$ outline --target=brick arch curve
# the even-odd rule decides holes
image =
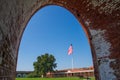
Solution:
[[[86,33],[86,36],[87,36],[91,48],[92,54],[91,54],[93,59],[93,62],[95,67],[95,73],[97,73],[95,75],[97,79],[99,79],[99,71],[98,71],[98,64],[96,64],[97,62],[96,61],[97,58],[96,58],[95,50],[94,50],[94,47],[92,46],[92,43],[91,43],[91,35],[89,29],[86,26],[84,26],[85,23],[83,22],[82,18],[80,16],[78,16],[78,14],[75,14],[76,17],[77,19],[77,21],[79,19],[79,23],[81,24],[84,31]],[[66,10],[68,10],[68,11],[72,9],[70,8],[67,9],[67,8],[64,7],[65,7],[57,4],[55,5],[55,4],[53,5],[54,4],[44,5],[44,6],[42,6],[40,8],[39,7],[34,10],[37,10],[29,18],[26,24],[28,23],[32,16],[39,10],[40,10],[40,9],[51,5],[51,6],[59,6],[65,8]],[[21,32],[21,34],[20,34],[20,38],[22,38],[22,36],[24,32],[24,30]],[[20,41],[18,47],[19,49]],[[24,29],[26,28],[26,26],[24,26],[25,27]],[[72,12],[70,12],[72,14]],[[74,13],[73,16],[74,16]],[[68,10],[68,9],[70,9]],[[82,24],[81,23],[82,23]],[[21,39],[20,39],[21,40]]]
[[[92,55],[93,63],[94,63],[94,67],[95,67],[95,73],[96,73],[95,75],[97,79],[99,79],[99,71],[98,71],[98,65],[96,61],[97,61],[97,57],[96,57],[95,51],[93,46],[91,42],[91,35],[89,30],[88,27],[86,27],[84,22],[81,16],[80,16],[80,13],[77,12],[77,13],[74,13],[74,8],[71,8],[71,7],[67,7],[60,4],[59,3],[55,3],[56,4],[52,3],[52,4],[45,4],[34,9],[33,9],[34,11],[29,17],[27,21],[27,23],[24,24],[27,25],[28,22],[28,23],[32,16],[34,15],[37,11],[40,10],[40,9],[51,5],[51,6],[54,5],[54,6],[59,6],[64,8],[69,11],[70,13],[73,14],[73,16],[75,16],[77,18],[77,20],[79,20],[79,22],[82,25],[82,27],[85,33],[86,33],[86,36],[87,36],[91,48],[92,54],[91,54]],[[21,32],[21,34],[20,34],[20,38],[22,38],[22,35],[23,35],[24,30]],[[18,47],[19,47],[20,43],[19,44]],[[77,9],[75,11],[77,11]],[[26,26],[23,26],[26,27]],[[39,4],[39,3],[38,3]],[[73,13],[74,13],[74,14]],[[24,28],[25,29],[25,28]],[[20,39],[21,40],[21,39]]]
[[[73,14],[75,15],[78,20],[82,25],[84,29],[88,35],[88,39],[92,48],[93,54],[93,60],[96,72],[95,72],[97,80],[119,80],[120,78],[120,66],[119,68],[120,62],[120,53],[119,55],[120,50],[119,45],[120,47],[120,40],[119,42],[120,36],[119,38],[120,32],[120,6],[119,7],[120,1],[118,0],[113,0],[115,1],[107,0],[58,0],[11,0],[13,1],[7,0],[0,0],[0,27],[0,79],[3,80],[14,80],[15,76],[15,72],[17,60],[17,56],[18,48],[22,34],[24,30],[27,23],[32,15],[39,9],[47,5],[56,5],[61,6],[67,9]]]

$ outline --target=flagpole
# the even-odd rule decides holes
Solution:
[[[73,58],[73,49],[72,44],[71,44],[68,50],[68,55],[71,55],[72,61],[72,71],[73,69],[73,63],[74,65]]]
[[[74,67],[73,64],[74,64],[73,59],[73,54],[72,57],[72,71]]]

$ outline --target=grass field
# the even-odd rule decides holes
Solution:
[[[16,78],[16,80],[88,80],[86,79],[75,77],[67,77],[65,78]],[[96,80],[93,78],[89,79],[92,80]]]

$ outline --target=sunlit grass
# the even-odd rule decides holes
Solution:
[[[86,80],[88,79],[76,77],[65,77],[63,78],[16,78],[16,80]],[[91,80],[95,80],[93,76],[92,78],[89,79]]]
[[[79,78],[75,77],[73,78],[16,78],[16,80],[81,80]]]

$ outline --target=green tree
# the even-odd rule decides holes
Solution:
[[[43,55],[37,57],[37,61],[33,63],[34,67],[34,69],[35,73],[39,76],[44,75],[42,76],[46,76],[47,71],[48,72],[50,72],[54,71],[54,70],[57,66],[57,64],[55,62],[56,60],[53,55],[47,53]]]

